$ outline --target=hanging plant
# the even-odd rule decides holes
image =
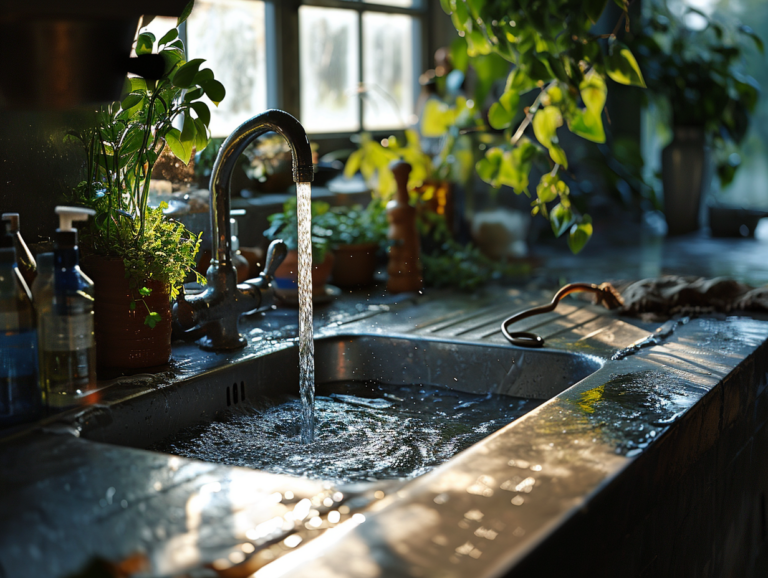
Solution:
[[[628,0],[615,0],[623,11],[612,33],[597,36],[590,31],[607,5],[608,0],[441,0],[441,5],[466,43],[468,57],[497,56],[506,61],[508,73],[503,94],[489,109],[487,119],[491,128],[504,131],[504,145],[487,147],[484,156],[475,164],[475,170],[482,180],[494,187],[509,186],[518,194],[530,195],[530,173],[535,163],[549,164],[536,187],[536,197],[532,202],[532,214],[541,214],[548,219],[556,236],[567,234],[569,246],[574,253],[581,251],[592,235],[592,224],[589,215],[579,213],[570,202],[570,189],[559,175],[560,170],[569,168],[568,157],[558,138],[558,129],[567,129],[574,134],[595,143],[604,143],[603,111],[607,96],[606,76],[620,84],[646,87],[643,77],[633,53],[616,38],[622,26],[629,27]],[[455,107],[432,101],[425,109],[422,124],[424,136],[431,137],[449,135],[453,126],[464,124],[484,125],[478,111],[482,103],[457,100]],[[537,94],[532,104],[520,110],[521,97],[529,93]],[[525,135],[529,125],[533,130],[535,141]],[[522,111],[523,119],[515,125]]]

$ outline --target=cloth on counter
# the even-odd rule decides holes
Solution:
[[[728,278],[721,277],[710,279],[693,277],[671,276],[640,280],[623,288],[621,292],[624,303],[620,310],[622,314],[638,316],[648,314],[663,316],[685,315],[718,312],[726,313],[732,311],[768,311],[768,287],[755,288]]]

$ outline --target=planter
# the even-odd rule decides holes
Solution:
[[[139,301],[133,311],[129,304],[139,296],[137,291],[129,288],[122,259],[89,256],[84,262],[84,269],[95,284],[95,335],[97,347],[97,363],[100,367],[133,369],[150,367],[166,364],[171,357],[171,308],[167,285],[157,281],[146,281],[142,285],[152,290],[151,295],[143,298],[150,310],[159,313],[161,320],[153,329],[144,323],[148,309]]]
[[[333,283],[341,287],[364,287],[372,284],[374,280],[374,275],[378,261],[377,256],[379,246],[375,243],[364,243],[366,244],[344,245],[338,246],[334,251],[335,259],[332,272]]]
[[[275,272],[275,281],[277,289],[288,290],[298,290],[298,251],[292,250],[287,253],[287,256]],[[333,268],[334,258],[334,254],[328,251],[323,262],[319,264],[313,264],[312,271],[312,277],[313,293],[319,293],[323,291]]]
[[[705,144],[704,131],[698,127],[675,127],[673,141],[662,151],[662,175],[664,194],[664,204],[669,236],[691,233],[699,229],[701,201],[708,188],[709,174],[709,156]]]

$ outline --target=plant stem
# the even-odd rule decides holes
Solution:
[[[526,117],[516,131],[510,142],[514,147],[523,135],[525,130],[530,124],[541,103],[542,98],[550,87],[554,85],[556,81],[553,80],[545,87],[541,91],[531,106],[526,113]]]

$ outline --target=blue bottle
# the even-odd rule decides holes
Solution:
[[[34,419],[40,415],[42,408],[41,394],[38,382],[37,334],[31,293],[18,268],[13,236],[6,234],[0,237],[0,427]]]

